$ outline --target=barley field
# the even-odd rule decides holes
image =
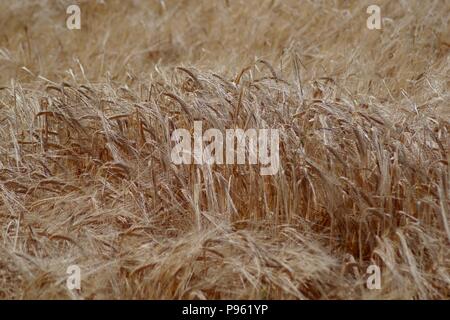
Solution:
[[[449,299],[450,295],[450,0],[357,1],[333,0],[163,0],[157,1],[79,0],[81,29],[68,29],[66,8],[74,2],[63,0],[0,0],[0,299]],[[175,165],[171,160],[171,134],[177,127],[192,130],[195,120],[210,128],[269,128],[279,130],[280,169],[274,175],[260,175],[260,164]],[[379,5],[382,22],[380,30],[367,28],[368,5]],[[67,288],[67,267],[76,265],[81,273],[81,288]],[[370,266],[379,267],[379,288],[368,288]]]

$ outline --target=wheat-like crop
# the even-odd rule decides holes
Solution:
[[[68,30],[65,25],[67,1],[1,1],[0,7],[0,298],[17,299],[27,298],[222,299],[448,299],[450,295],[450,174],[449,170],[450,124],[450,1],[378,1],[384,18],[382,30],[368,30],[366,25],[368,1],[208,1],[80,1],[82,30]],[[203,121],[203,128],[272,128],[280,131],[280,169],[276,175],[260,176],[260,165],[175,165],[171,160],[171,134],[176,127],[192,131],[195,120]],[[82,270],[82,290],[66,289],[66,268],[77,264]],[[381,267],[381,289],[369,290],[366,286],[368,265]]]

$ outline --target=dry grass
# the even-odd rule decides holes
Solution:
[[[127,6],[121,1],[81,1],[82,30],[70,31],[65,28],[65,9],[69,1],[1,1],[0,9],[0,298],[31,298],[220,299],[224,298],[265,299],[365,299],[369,298],[448,299],[450,295],[449,165],[450,1],[377,1],[385,18],[381,32],[366,29],[366,1],[241,1],[130,1]],[[191,128],[194,118],[216,128],[280,128],[281,171],[275,176],[260,176],[258,166],[176,166],[170,162],[170,134],[175,127]],[[65,287],[66,267],[77,263],[82,269],[82,291],[70,292]],[[365,287],[367,266],[375,263],[382,267],[382,290],[369,290]]]

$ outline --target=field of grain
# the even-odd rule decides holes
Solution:
[[[73,1],[59,0],[1,0],[0,7],[0,299],[446,299],[450,298],[450,1],[245,0],[75,1],[81,8],[81,30],[68,30],[66,9]],[[261,176],[258,165],[175,165],[171,160],[171,134],[175,128],[192,129],[196,119],[213,128],[272,128],[280,131],[280,169],[276,175]],[[381,7],[382,30],[368,30],[366,8],[373,3]],[[69,290],[66,285],[68,266],[77,265],[81,271],[81,290]],[[380,266],[381,288],[367,288],[368,266]]]

